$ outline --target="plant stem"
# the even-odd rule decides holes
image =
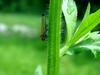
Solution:
[[[61,22],[60,24],[61,18],[61,10],[62,0],[50,0],[50,4],[49,17],[49,21],[48,36],[48,70],[47,75],[59,75],[59,64],[60,56],[59,58],[60,44],[60,29],[61,25],[60,27]]]

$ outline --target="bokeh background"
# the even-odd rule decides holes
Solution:
[[[48,16],[49,4],[49,0],[0,0],[0,75],[34,75],[37,70],[37,66],[40,69],[42,69],[43,75],[46,75],[47,69],[47,39],[46,41],[42,41],[40,38],[41,30],[41,14],[44,13]],[[73,56],[69,56],[67,55],[62,58],[60,63],[61,69],[60,71],[60,75],[99,75],[100,73],[100,58],[98,53],[97,58],[94,58],[93,54],[92,54],[88,52],[82,52],[81,54]],[[97,11],[95,10],[100,9],[100,1],[98,0],[75,0],[78,7],[77,7],[79,12],[78,15],[78,20],[79,22],[82,18],[88,3],[89,1],[91,4],[91,13]],[[99,25],[93,30],[100,30],[100,26]]]

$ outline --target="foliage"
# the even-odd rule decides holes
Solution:
[[[42,69],[41,65],[38,65],[35,71],[35,74],[33,75],[42,75]]]
[[[40,10],[42,11],[47,8],[45,8],[46,6],[46,4],[44,4],[48,1],[44,0],[43,1],[39,0],[8,0],[10,1],[6,0],[0,0],[0,11],[7,12],[28,12],[26,13],[30,12],[28,13],[32,12],[31,13],[36,11],[40,11]]]
[[[100,34],[99,34],[96,32],[91,32],[91,31],[94,27],[100,23],[100,9],[94,13],[90,14],[90,4],[88,4],[85,14],[82,21],[78,26],[76,29],[77,17],[77,8],[75,3],[74,0],[63,0],[62,8],[63,14],[64,14],[66,23],[67,31],[66,43],[64,47],[60,50],[60,57],[67,53],[68,54],[72,54],[77,50],[91,50],[91,51],[96,57],[96,52],[100,50],[100,41],[99,43],[100,39]],[[61,0],[50,0],[50,4],[49,21],[49,30],[48,35],[49,33],[48,46],[48,70],[47,75],[59,75],[59,57],[60,41],[60,23],[61,7]],[[94,36],[95,34],[95,38]]]
[[[62,9],[65,17],[65,20],[67,25],[66,27],[67,27],[67,42],[69,42],[71,39],[73,35],[74,32],[76,27],[76,20],[77,20],[77,8],[74,1],[71,0],[69,0],[69,3],[68,0],[63,0],[63,5],[62,5]],[[67,4],[68,3],[68,4]],[[67,12],[66,12],[67,11]]]
[[[100,34],[97,33],[99,32],[91,32],[93,33],[88,33],[90,34],[86,37],[88,38],[79,43],[75,45],[70,48],[73,52],[73,50],[80,51],[81,53],[81,50],[91,50],[95,57],[96,57],[96,53],[99,52],[100,52]]]
[[[90,4],[88,4],[86,12],[82,21],[78,27],[77,27],[75,31],[73,29],[72,27],[75,27],[75,25],[76,21],[70,20],[71,19],[65,16],[69,16],[65,14],[68,14],[68,10],[67,10],[68,8],[71,10],[70,6],[69,8],[68,6],[68,4],[72,1],[73,4],[71,4],[76,6],[73,1],[74,0],[70,0],[69,2],[69,0],[62,0],[65,1],[66,1],[67,6],[62,8],[64,8],[63,10],[63,14],[64,12],[65,19],[69,19],[71,22],[69,22],[73,24],[69,25],[67,21],[66,25],[67,23],[67,32],[70,33],[74,31],[74,32],[72,36],[71,36],[69,41],[69,39],[66,40],[70,42],[66,42],[67,44],[62,48],[60,54],[61,52],[60,56],[61,56],[65,53],[66,53],[67,50],[67,53],[72,54],[71,51],[74,51],[80,49],[81,52],[81,49],[87,50],[87,49],[91,50],[94,55],[96,54],[96,52],[100,50],[100,42],[99,44],[100,39],[99,38],[100,34],[97,34],[97,32],[91,32],[91,31],[94,27],[100,23],[100,9],[95,12],[91,14],[89,14],[90,12]],[[77,16],[75,14],[73,18],[73,16],[70,16],[71,18],[76,19]],[[95,38],[96,39],[90,38],[94,36],[95,34]],[[73,13],[77,10],[73,10],[72,13]],[[69,29],[72,29],[72,31],[69,31]],[[68,34],[67,34],[68,38],[70,35]],[[63,6],[66,4],[64,4],[65,2],[63,3]],[[99,39],[98,41],[96,40]],[[74,21],[75,23],[73,23]]]

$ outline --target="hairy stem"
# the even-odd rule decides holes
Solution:
[[[61,10],[62,0],[50,0],[50,4],[49,19],[49,23],[48,38],[48,70],[47,75],[59,75],[59,64],[60,56],[59,58],[60,44],[60,26],[61,22],[60,24],[61,18]]]

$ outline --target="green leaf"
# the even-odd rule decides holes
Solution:
[[[84,21],[84,18],[85,20],[88,15],[89,17],[90,12],[90,4],[89,2],[84,16],[84,17],[82,21]],[[86,34],[81,38],[77,41],[77,43],[82,41],[82,40],[86,39],[88,35],[90,32]]]
[[[90,11],[90,3],[88,3],[88,5],[84,16],[83,21],[88,15],[89,17]]]
[[[41,65],[38,65],[36,68],[34,75],[42,75],[42,69]]]
[[[76,45],[71,47],[69,50],[72,51],[76,51],[74,50],[78,51],[77,50],[83,51],[81,50],[91,50],[91,51],[94,55],[96,58],[96,53],[99,52],[100,52],[100,34],[97,33],[99,32],[92,32],[94,33],[90,33],[88,39],[85,40],[81,42]],[[94,35],[95,35],[95,36],[94,37]]]
[[[100,33],[99,35],[100,31],[95,31],[91,33],[88,35],[88,39],[90,37],[92,39],[98,41],[100,40]]]
[[[72,0],[63,0],[62,9],[65,19],[66,23],[67,27],[66,25],[67,29],[67,42],[69,42],[73,36],[76,26],[77,14],[77,8],[75,2]],[[67,44],[68,46],[68,43]]]
[[[99,10],[92,14],[87,17],[85,17],[87,18],[83,20],[81,24],[77,29],[70,43],[70,45],[74,45],[79,39],[80,41],[80,37],[81,38],[91,31],[94,27],[100,23],[100,8]]]

